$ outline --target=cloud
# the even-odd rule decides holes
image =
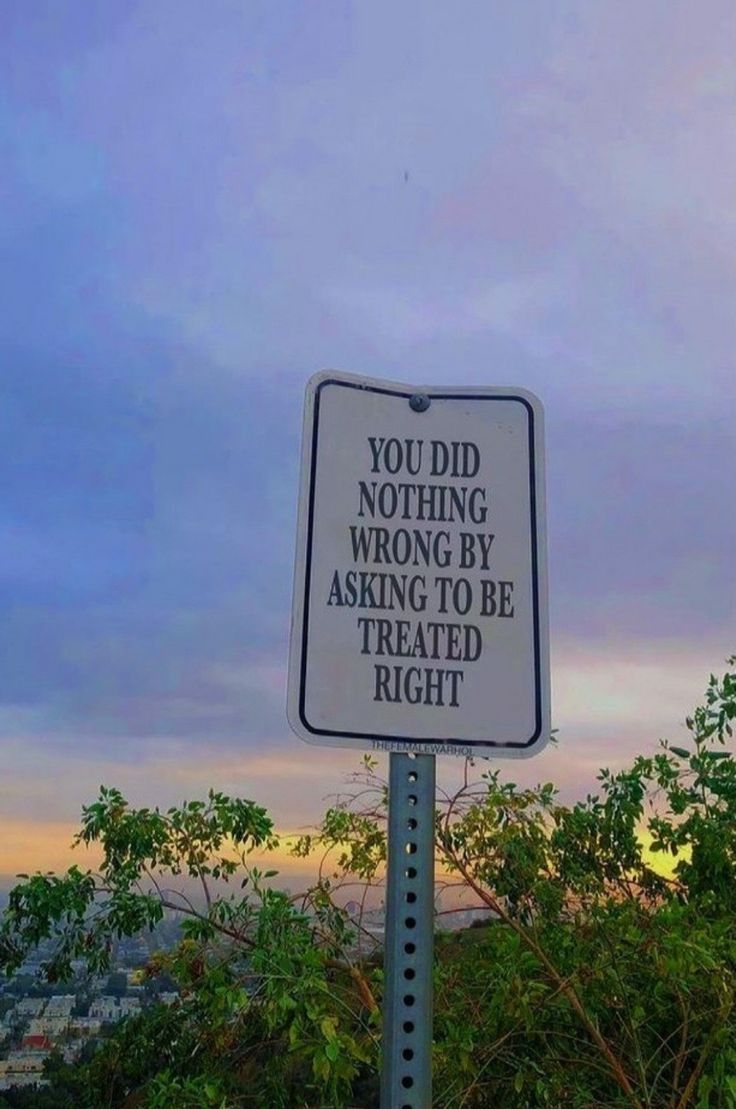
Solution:
[[[616,642],[605,644],[580,641],[559,643],[555,649],[554,684],[555,722],[563,734],[569,729],[579,734],[605,727],[607,731],[619,728],[629,731],[636,728],[642,737],[648,735],[654,741],[669,728],[681,728],[686,714],[701,700],[709,671],[719,672],[725,661],[725,651],[719,655],[716,644],[708,648],[681,641],[657,643],[637,641]]]
[[[344,763],[290,744],[283,709],[303,380],[323,365],[415,382],[524,384],[539,393],[547,407],[551,597],[566,745],[519,773],[563,773],[568,783],[586,780],[596,761],[634,749],[645,726],[654,729],[689,672],[703,674],[732,649],[734,516],[734,266],[733,11],[719,0],[700,5],[533,4],[494,9],[473,0],[460,21],[450,7],[419,5],[228,6],[215,21],[184,0],[173,22],[160,5],[65,10],[46,4],[9,13],[0,51],[8,77],[0,110],[10,138],[0,226],[5,255],[0,353],[7,378],[0,423],[3,439],[0,665],[3,801],[18,817],[42,803],[62,821],[109,772],[152,794],[170,788],[167,765],[206,779],[221,765],[240,784],[268,751],[284,768],[258,778],[269,799],[307,817]],[[701,646],[690,655],[678,654],[674,642]]]
[[[342,789],[347,775],[360,764],[361,752],[308,746],[289,734],[284,724],[272,731],[244,731],[238,743],[229,733],[204,735],[198,740],[191,734],[122,733],[97,742],[96,750],[70,733],[52,745],[44,734],[41,721],[6,712],[3,721],[2,764],[13,770],[0,787],[3,811],[21,816],[38,807],[50,818],[68,812],[71,792],[75,809],[91,799],[101,780],[129,791],[137,804],[170,804],[213,787],[250,796],[272,808],[281,826],[293,828],[317,819],[323,798]],[[709,672],[719,673],[733,647],[726,635],[696,645],[682,640],[636,640],[629,637],[610,638],[609,642],[566,638],[553,643],[553,724],[560,732],[560,749],[549,748],[539,759],[514,764],[513,773],[531,780],[550,772],[564,783],[582,767],[585,773],[610,759],[623,760],[663,736],[682,732],[684,718],[701,699]],[[278,668],[267,668],[258,676],[282,698],[282,675]],[[440,759],[441,774],[459,775],[460,760]],[[226,676],[247,686],[247,678],[235,674]]]
[[[92,849],[71,850],[71,844],[78,827],[67,821],[43,822],[31,819],[13,819],[2,816],[0,820],[0,836],[2,843],[0,854],[0,885],[10,885],[14,877],[20,873],[30,874],[36,871],[62,871],[75,864],[83,868],[95,866],[101,856],[99,851]]]

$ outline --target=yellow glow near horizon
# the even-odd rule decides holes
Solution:
[[[12,877],[19,873],[27,873],[65,870],[74,863],[83,868],[94,867],[102,856],[99,849],[71,848],[72,840],[79,826],[70,822],[41,822],[24,819],[0,818],[0,877]]]
[[[680,861],[689,858],[690,853],[689,848],[682,849],[678,855],[674,856],[667,852],[661,851],[656,851],[651,850],[652,836],[646,829],[641,829],[637,835],[642,845],[645,862],[658,874],[664,878],[673,879],[675,868]]]
[[[0,880],[10,884],[19,873],[62,872],[75,864],[84,869],[97,867],[102,857],[99,845],[72,847],[72,840],[80,825],[64,822],[47,823],[16,819],[0,818]],[[307,883],[316,877],[319,865],[320,853],[307,858],[295,858],[290,852],[296,836],[289,831],[280,834],[280,846],[271,852],[255,851],[249,856],[249,863],[263,869],[275,869],[287,881],[300,879]],[[664,877],[672,878],[677,863],[688,854],[684,851],[677,856],[651,850],[652,837],[646,829],[640,829],[639,837],[644,849],[644,857],[649,866]]]
[[[63,822],[49,823],[0,817],[0,879],[11,880],[20,873],[48,872],[63,872],[74,864],[83,869],[94,869],[101,861],[102,851],[99,845],[72,847],[73,838],[79,829],[79,824]],[[316,874],[318,863],[315,858],[303,859],[292,856],[289,851],[296,837],[286,831],[281,837],[281,845],[272,852],[254,851],[248,858],[252,864],[264,869],[276,869],[286,878]]]

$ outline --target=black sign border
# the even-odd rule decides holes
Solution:
[[[512,401],[524,405],[528,419],[530,499],[534,646],[535,708],[535,731],[528,741],[462,740],[450,737],[429,739],[417,737],[378,734],[316,728],[308,722],[305,712],[314,511],[318,439],[321,393],[327,386],[335,386],[407,399],[414,395],[416,390],[394,389],[330,378],[321,380],[315,389],[311,446],[308,511],[307,541],[306,545],[301,646],[299,698],[299,717],[302,725],[311,735],[353,739],[464,747],[495,747],[501,750],[526,750],[534,745],[540,737],[543,724],[538,556],[536,463],[534,410],[525,396],[507,393],[503,394],[444,393],[428,390],[427,395],[433,400],[475,400]]]

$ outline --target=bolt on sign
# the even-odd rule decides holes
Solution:
[[[320,372],[308,382],[306,394],[289,676],[288,718],[297,735],[312,743],[420,753],[523,757],[539,752],[549,737],[549,682],[543,456],[543,413],[540,401],[526,390],[509,387],[414,387],[335,372]]]

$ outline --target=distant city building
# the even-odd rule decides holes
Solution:
[[[28,1029],[28,1034],[33,1035],[43,1035],[48,1036],[53,1039],[60,1037],[68,1030],[71,1019],[70,1015],[62,1016],[50,1016],[47,1009],[45,1013],[39,1017],[31,1019]]]
[[[119,998],[107,994],[93,1000],[90,1005],[89,1017],[98,1019],[105,1022],[116,1022],[125,1017],[138,1013],[141,1008],[140,997],[125,997]]]
[[[7,1059],[0,1061],[0,1074],[35,1073],[40,1075],[43,1070],[43,1063],[48,1051],[44,1052],[36,1049],[22,1049],[9,1052]]]
[[[49,1017],[64,1016],[70,1016],[73,1010],[76,999],[75,995],[54,995],[49,998],[45,1011],[45,1015]]]
[[[48,1051],[26,1050],[17,1050],[10,1052],[6,1059],[0,1059],[0,1091],[5,1091],[16,1088],[48,1085],[48,1081],[42,1078],[44,1061],[48,1054]]]
[[[93,1000],[90,1005],[89,1016],[107,1022],[113,1022],[119,1020],[119,1015],[118,998],[108,995],[104,995]]]
[[[41,1034],[28,1034],[23,1037],[22,1044],[22,1050],[32,1052],[40,1051],[48,1053],[53,1046],[48,1036]]]
[[[76,1017],[71,1020],[69,1027],[69,1031],[72,1036],[83,1038],[99,1035],[101,1031],[102,1022],[99,1018],[89,1017]]]

